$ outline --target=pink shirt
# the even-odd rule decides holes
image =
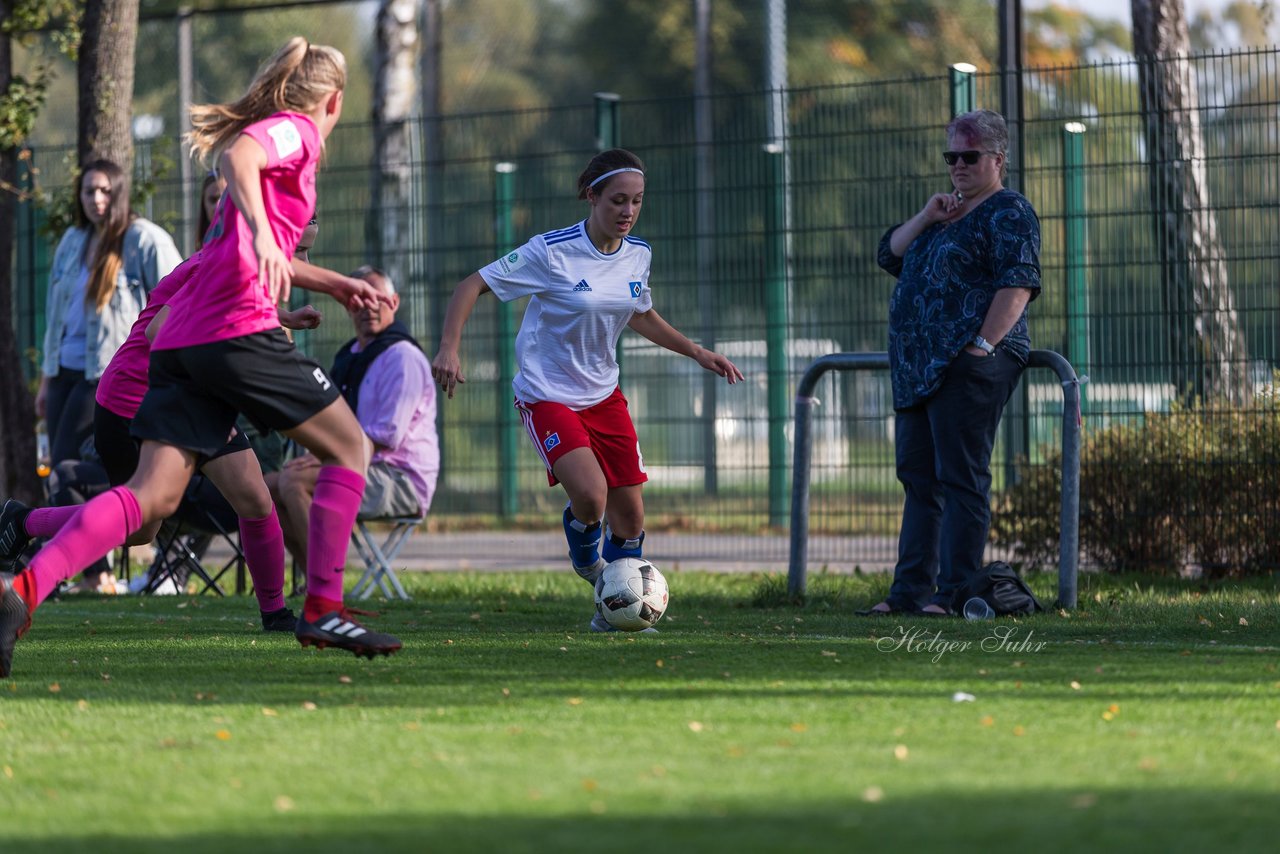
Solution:
[[[275,306],[258,280],[258,261],[253,250],[251,232],[229,195],[224,193],[202,251],[206,262],[187,288],[174,300],[172,314],[151,346],[156,350],[173,349],[230,339],[276,328],[280,326]],[[267,165],[261,172],[261,188],[268,222],[277,245],[287,258],[292,256],[316,206],[315,173],[323,144],[317,127],[307,115],[283,111],[247,127],[242,133],[261,144],[267,155]]]
[[[425,355],[410,341],[400,341],[389,347],[371,362],[360,384],[356,417],[365,433],[382,448],[374,453],[372,462],[384,462],[404,471],[412,484],[424,514],[430,507],[436,486],[440,463],[439,447],[435,422],[437,405],[430,365]],[[358,342],[350,348],[356,353],[361,349]]]
[[[98,404],[117,415],[132,420],[149,386],[148,372],[151,343],[144,333],[154,317],[190,280],[200,267],[201,253],[197,252],[160,281],[150,294],[146,305],[131,328],[129,335],[115,354],[99,380],[95,398]]]

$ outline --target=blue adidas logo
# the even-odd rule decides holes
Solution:
[[[591,292],[592,288],[584,278],[577,283],[573,289],[573,292]]]

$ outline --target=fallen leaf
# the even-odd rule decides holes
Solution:
[[[264,716],[273,717],[277,717],[279,713],[275,710],[270,708],[265,707],[260,710]]]
[[[567,699],[567,703],[572,706],[578,706],[582,704],[583,700],[579,697],[572,697]]]
[[[343,684],[351,684],[352,680],[350,676],[345,675],[341,675],[338,677],[338,681]]]
[[[48,691],[51,693],[60,693],[61,689],[60,684],[55,682],[48,686]]]
[[[223,741],[227,741],[232,738],[232,734],[228,731],[224,729],[219,729],[215,734],[218,739]]]
[[[862,801],[869,803],[879,803],[883,798],[884,794],[882,789],[877,786],[870,786],[865,789],[862,794]]]
[[[302,703],[302,707],[304,710],[313,711],[317,709],[317,705],[313,702],[309,701],[305,701]]]
[[[1138,763],[1138,769],[1146,771],[1151,771],[1156,769],[1158,765],[1158,761],[1152,757],[1143,757]]]
[[[795,722],[790,725],[790,730],[797,733],[801,733],[807,731],[807,725],[801,722]]]
[[[983,717],[980,721],[981,725],[985,727],[990,727],[994,725],[995,721],[993,717],[989,715]]]
[[[660,659],[656,660],[655,665],[658,668],[663,668],[664,666],[664,661],[663,659]]]
[[[1239,625],[1244,626],[1248,626],[1249,624],[1246,618],[1240,616],[1238,623]]]
[[[77,704],[77,708],[82,711],[88,710],[89,706],[88,701],[84,699],[80,699]]]
[[[1082,686],[1078,681],[1073,680],[1070,684],[1070,687],[1074,690],[1080,690]]]
[[[976,700],[976,696],[969,693],[957,691],[953,694],[952,699],[953,702],[972,702]]]
[[[1072,807],[1079,809],[1085,809],[1093,807],[1097,802],[1097,795],[1092,793],[1083,793],[1074,797],[1072,801]]]
[[[274,808],[279,812],[285,812],[292,811],[295,806],[294,801],[286,795],[279,795],[274,800]]]
[[[703,732],[704,726],[701,722],[697,721],[689,721],[688,726],[689,730],[696,733]]]
[[[588,792],[595,792],[598,788],[598,784],[596,780],[589,778],[587,778],[582,780],[581,784],[583,789]]]
[[[1025,735],[1026,731],[1024,727],[1020,725],[1018,725],[1013,728],[1012,733],[1014,736],[1019,737]]]
[[[900,744],[895,746],[894,751],[894,757],[900,761],[904,761],[908,759],[909,755],[909,748],[905,745]]]

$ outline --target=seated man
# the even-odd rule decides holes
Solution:
[[[393,284],[384,272],[365,265],[350,274],[354,278],[362,278],[392,297],[392,305],[348,311],[356,331],[356,338],[340,347],[330,374],[350,406],[373,447],[359,519],[425,515],[433,498],[439,466],[439,452],[436,429],[436,396],[429,361],[406,327],[394,319],[400,303]],[[279,473],[265,475],[276,504],[286,544],[299,566],[306,563],[309,512],[320,467],[316,457],[309,454],[287,461]]]

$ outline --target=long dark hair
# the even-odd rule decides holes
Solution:
[[[130,209],[130,178],[113,160],[97,159],[83,165],[75,179],[75,225],[97,232],[97,245],[92,259],[81,257],[90,270],[85,296],[85,305],[93,305],[98,313],[108,304],[115,291],[117,278],[123,263],[122,251],[125,234],[136,215]],[[99,172],[106,176],[110,184],[111,198],[102,220],[96,227],[88,218],[81,198],[84,177],[91,172]],[[90,246],[86,240],[85,251]]]
[[[205,236],[212,225],[212,221],[207,212],[204,202],[204,194],[208,187],[220,180],[220,176],[214,171],[210,171],[203,180],[198,196],[198,204],[199,208],[197,229],[195,236],[195,243],[196,249],[202,248]]]
[[[618,169],[633,169],[644,173],[645,167],[639,157],[624,149],[616,148],[604,151],[594,156],[578,179],[578,198],[586,200],[589,190],[599,196],[612,178],[593,188],[591,184],[601,176]]]

